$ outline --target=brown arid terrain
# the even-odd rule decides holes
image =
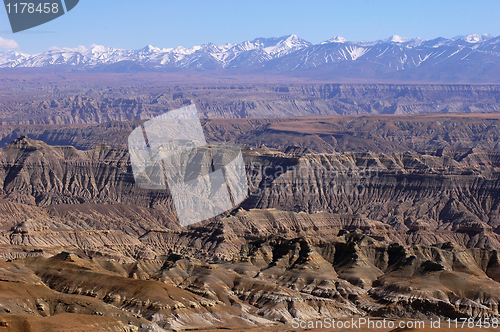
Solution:
[[[493,85],[438,86],[297,84],[168,86],[145,86],[140,75],[137,85],[120,86],[117,82],[91,82],[84,89],[76,78],[67,85],[56,84],[49,89],[52,76],[46,74],[39,87],[7,77],[2,78],[0,153],[0,331],[170,331],[175,330],[300,331],[293,322],[306,321],[364,319],[411,322],[456,319],[500,319],[500,204],[500,117],[497,113],[500,89]],[[142,122],[161,113],[194,102],[206,118],[202,122],[207,140],[241,146],[249,185],[248,197],[236,208],[209,220],[186,227],[179,226],[170,191],[143,189],[134,184],[126,137]],[[425,331],[429,328],[366,329],[362,331]],[[437,331],[454,331],[444,324]]]
[[[272,149],[297,153],[365,152],[385,153],[390,152],[415,152],[436,151],[442,149],[454,150],[481,149],[488,151],[500,151],[498,140],[500,133],[500,117],[498,113],[452,114],[381,115],[343,115],[304,117],[233,119],[203,119],[202,123],[207,139],[212,142],[227,142],[247,147]],[[97,124],[21,125],[8,125],[0,126],[0,146],[5,147],[18,138],[23,136],[42,141],[50,145],[70,145],[81,150],[87,150],[102,144],[118,148],[127,148],[127,139],[132,130],[145,121],[116,121]]]
[[[182,75],[153,73],[131,74],[93,74],[73,73],[25,75],[21,72],[2,69],[0,79],[0,125],[71,124],[93,124],[114,121],[133,121],[146,119],[189,104],[194,103],[203,118],[277,118],[299,116],[365,114],[393,114],[498,112],[500,97],[500,84],[432,84],[426,85],[404,84],[366,84],[307,82],[301,81],[284,83],[280,81],[268,83],[263,79],[249,77],[247,81],[241,78],[218,83],[217,79],[211,78],[211,83],[199,73],[193,76],[194,83],[177,83]],[[188,76],[184,82],[190,82]]]
[[[33,289],[31,299],[11,289],[13,298],[1,301],[8,314],[50,316],[61,312],[114,318],[112,325],[127,320],[130,314],[141,315],[125,324],[148,327],[151,321],[165,329],[252,326],[290,324],[293,318],[313,319],[359,316],[418,319],[445,317],[497,317],[500,292],[497,250],[500,246],[498,233],[498,153],[480,151],[458,152],[445,150],[434,153],[379,153],[353,152],[296,155],[295,149],[288,153],[276,150],[248,148],[244,152],[252,192],[237,210],[216,219],[184,229],[178,227],[168,191],[140,189],[134,185],[127,150],[100,146],[85,151],[63,146],[52,146],[27,138],[20,138],[1,151],[2,186],[0,247],[5,261],[5,285],[25,283],[47,293],[40,295]],[[74,300],[66,300],[70,308],[57,306],[65,295]],[[94,303],[78,305],[77,298],[85,301],[89,296]],[[124,311],[122,318],[112,310]]]

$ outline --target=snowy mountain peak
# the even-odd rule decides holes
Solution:
[[[492,35],[486,33],[481,36],[477,34],[469,34],[464,37],[460,38],[463,40],[469,43],[477,43],[488,40],[494,37],[490,36]]]
[[[411,39],[404,37],[402,37],[398,35],[394,35],[382,41],[393,43],[404,43],[410,41]]]
[[[293,34],[288,36],[282,37],[285,38],[285,39],[279,43],[285,43],[290,47],[296,47],[307,46],[312,44],[302,39],[296,35]]]
[[[139,51],[140,52],[146,54],[151,54],[163,51],[160,48],[152,46],[153,45],[149,44],[148,45]]]
[[[320,44],[337,43],[346,43],[347,41],[346,39],[340,36],[336,36],[326,41],[320,43]]]
[[[304,40],[295,35],[291,34],[293,35],[284,36],[278,39],[274,38],[266,38],[256,39],[253,43],[260,43],[261,46],[264,46],[263,50],[267,53],[271,55],[283,55],[288,53],[292,51],[307,47],[313,44]]]
[[[101,45],[92,44],[88,50],[87,51],[92,54],[99,53],[104,53],[109,52],[114,50],[112,48]]]

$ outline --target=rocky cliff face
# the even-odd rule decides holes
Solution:
[[[243,84],[169,85],[156,76],[151,77],[152,83],[140,86],[128,76],[118,77],[121,85],[114,83],[107,86],[98,83],[89,88],[71,85],[59,77],[53,78],[43,84],[33,86],[25,82],[5,82],[0,107],[2,114],[1,125],[68,124],[91,124],[115,121],[131,121],[147,119],[192,103],[196,105],[203,118],[275,118],[297,116],[361,114],[399,114],[476,112],[495,112],[499,110],[500,91],[498,85],[392,85],[386,84],[297,84],[293,85],[277,84]]]
[[[4,311],[26,316],[30,322],[64,312],[70,321],[75,314],[94,315],[96,325],[119,331],[221,327],[249,328],[291,323],[292,318],[312,320],[322,317],[338,318],[355,316],[427,319],[441,317],[498,317],[500,272],[497,251],[500,246],[498,211],[500,154],[479,149],[465,150],[444,149],[430,152],[382,153],[353,152],[312,154],[296,146],[285,151],[250,148],[243,149],[250,189],[249,196],[238,208],[212,220],[182,228],[177,223],[168,191],[139,189],[133,182],[127,150],[100,146],[84,151],[67,146],[52,146],[25,137],[16,140],[0,153],[0,259],[14,261],[1,263],[1,287],[17,287],[14,293],[0,292],[0,306]],[[20,323],[10,316],[4,322],[15,327]],[[23,294],[20,287],[29,289],[30,295]]]
[[[190,242],[189,237],[206,232],[216,234],[227,230],[234,238],[244,242],[253,236],[261,238],[278,232],[292,236],[327,234],[324,228],[349,229],[359,228],[367,234],[408,245],[453,241],[460,246],[496,249],[500,247],[498,235],[499,219],[499,154],[494,152],[474,151],[443,151],[423,153],[398,153],[392,154],[358,153],[308,154],[299,157],[291,153],[268,150],[248,149],[244,151],[250,190],[248,198],[242,202],[240,209],[205,225],[193,226],[191,235],[182,231],[176,223],[172,202],[167,190],[146,190],[135,186],[126,150],[101,146],[87,151],[81,151],[71,147],[51,147],[42,142],[23,138],[15,141],[0,153],[1,173],[1,193],[5,200],[3,226],[8,228],[28,219],[43,223],[49,220],[68,225],[77,230],[119,230],[131,236],[151,237],[151,242],[157,236],[178,237],[181,231],[185,240],[162,241],[154,245],[170,250],[173,242],[180,241],[185,245]],[[273,212],[260,213],[251,209],[278,209]],[[232,259],[233,252],[220,252]]]
[[[362,152],[389,153],[400,152],[422,153],[428,150],[441,153],[453,151],[464,154],[471,153],[472,149],[492,151],[500,151],[499,139],[500,135],[500,116],[496,113],[474,114],[372,115],[328,116],[281,118],[249,119],[202,119],[203,130],[209,142],[229,142],[240,146],[257,148],[266,147],[299,156],[305,153]],[[0,147],[5,147],[18,137],[26,136],[36,140],[41,140],[51,145],[71,145],[82,151],[103,145],[126,149],[128,136],[142,121],[130,121],[83,125],[22,125],[0,126]]]
[[[323,210],[338,213],[349,213],[362,214],[371,219],[381,221],[401,230],[418,230],[434,232],[447,229],[461,231],[488,232],[487,227],[467,227],[462,225],[471,223],[476,225],[489,224],[495,229],[497,225],[498,201],[498,177],[496,173],[498,158],[497,153],[478,152],[467,154],[450,152],[440,156],[433,154],[375,154],[371,153],[313,154],[298,158],[291,158],[284,155],[248,160],[252,166],[251,180],[253,192],[249,199],[243,203],[243,207],[262,208],[278,208],[286,210],[314,212]],[[427,229],[417,226],[421,223],[427,225]]]

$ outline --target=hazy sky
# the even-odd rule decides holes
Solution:
[[[407,37],[420,37],[426,39],[441,37],[449,38],[470,33],[500,35],[500,0],[465,1],[459,0],[307,0],[181,0],[177,1],[161,0],[80,0],[79,4],[69,13],[53,21],[27,31],[13,34],[10,28],[5,8],[0,8],[0,47],[0,51],[18,44],[16,50],[30,54],[44,51],[53,46],[68,47],[88,46],[95,44],[127,49],[138,49],[150,44],[159,47],[193,46],[211,42],[218,44],[237,43],[259,37],[277,37],[290,34],[294,34],[313,43],[317,43],[339,35],[349,40],[374,40],[386,38],[395,34]]]

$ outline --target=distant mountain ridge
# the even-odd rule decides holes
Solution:
[[[339,78],[361,80],[377,80],[486,83],[500,83],[500,36],[470,34],[449,39],[441,38],[426,40],[420,38],[410,39],[395,35],[386,39],[371,42],[361,41],[349,41],[339,36],[317,44],[310,43],[293,34],[277,38],[259,38],[237,44],[216,45],[211,43],[192,47],[160,48],[150,45],[138,50],[126,50],[94,45],[89,48],[55,48],[39,54],[29,55],[11,51],[0,53],[0,68],[15,68],[24,67],[33,68],[58,66],[67,70],[117,72],[187,70],[204,71],[229,71],[233,73],[245,73],[284,74],[317,79],[326,79]]]

